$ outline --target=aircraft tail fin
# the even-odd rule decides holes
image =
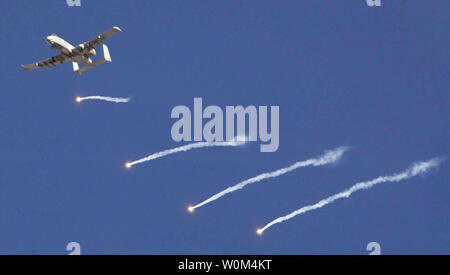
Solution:
[[[78,63],[75,63],[74,61],[74,72],[78,74],[80,74],[88,70],[106,62],[112,62],[108,47],[104,44],[103,43],[103,48],[104,58],[98,60],[89,64],[88,64],[81,68],[79,68]]]
[[[77,62],[73,62],[73,71],[75,72],[79,71],[79,66]]]
[[[103,44],[104,60],[108,62],[112,62],[112,61],[109,51],[108,46],[107,48],[106,44]]]

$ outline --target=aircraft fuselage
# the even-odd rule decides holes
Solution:
[[[89,56],[93,56],[97,54],[96,53],[95,49],[89,51],[89,50],[84,51],[81,53],[74,54],[72,50],[76,48],[75,47],[60,37],[55,34],[53,34],[46,37],[46,41],[51,47],[56,49],[69,58],[74,62],[80,62],[85,64],[89,64],[93,62],[92,61]],[[83,44],[79,45],[82,46]]]

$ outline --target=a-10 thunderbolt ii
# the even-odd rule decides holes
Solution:
[[[23,69],[27,71],[44,67],[50,68],[57,65],[70,61],[73,62],[73,68],[74,72],[80,74],[105,62],[112,62],[108,48],[104,43],[104,41],[116,33],[121,31],[121,29],[117,27],[113,27],[113,28],[100,35],[88,42],[85,42],[75,47],[55,34],[49,35],[46,39],[47,43],[52,47],[62,52],[58,55],[26,66],[22,65]],[[96,51],[95,48],[103,44],[103,48],[104,58],[93,62],[91,57],[96,55]],[[82,63],[86,65],[81,68],[79,67],[78,63]]]

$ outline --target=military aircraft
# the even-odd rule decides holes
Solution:
[[[85,42],[75,47],[55,34],[49,35],[46,39],[47,43],[52,47],[62,52],[58,55],[29,65],[22,65],[22,68],[27,71],[44,67],[50,68],[57,65],[70,61],[73,61],[73,69],[75,73],[80,74],[105,62],[112,62],[108,47],[102,43],[116,33],[121,31],[121,29],[117,27],[113,27],[113,28],[100,35],[88,42]],[[93,62],[90,57],[95,56],[96,52],[95,48],[103,44],[103,48],[104,58],[98,60]],[[86,64],[81,69],[77,63],[81,63]]]

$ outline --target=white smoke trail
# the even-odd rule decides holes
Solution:
[[[76,100],[79,103],[85,100],[100,100],[117,103],[126,103],[130,101],[132,99],[130,98],[121,98],[102,96],[88,96],[86,97],[77,97]]]
[[[321,208],[339,199],[346,198],[350,197],[351,194],[357,191],[365,189],[369,189],[377,184],[387,182],[398,182],[427,172],[431,169],[439,166],[443,159],[439,158],[434,158],[428,161],[413,163],[408,169],[400,173],[387,176],[381,176],[372,180],[368,181],[362,182],[357,183],[350,188],[327,198],[322,200],[315,204],[306,206],[299,209],[285,216],[280,217],[274,220],[266,225],[262,228],[257,231],[258,234],[262,234],[266,230],[272,226],[276,224],[281,223],[290,219],[298,215],[303,214],[310,211]]]
[[[218,142],[200,142],[188,144],[180,147],[175,148],[162,151],[148,156],[135,161],[126,163],[126,168],[130,168],[135,165],[138,164],[159,158],[172,154],[180,152],[183,152],[194,149],[208,147],[229,147],[227,146],[234,147],[244,145],[246,141],[232,140],[234,141]]]
[[[349,147],[342,146],[330,151],[326,151],[323,155],[317,158],[309,159],[304,161],[298,162],[288,167],[284,168],[268,173],[264,173],[241,182],[222,191],[214,195],[202,202],[194,206],[189,207],[189,211],[193,213],[193,210],[211,202],[216,200],[225,195],[243,188],[247,185],[261,181],[265,179],[277,177],[285,174],[299,168],[310,166],[320,166],[337,162],[348,149],[349,151]]]

